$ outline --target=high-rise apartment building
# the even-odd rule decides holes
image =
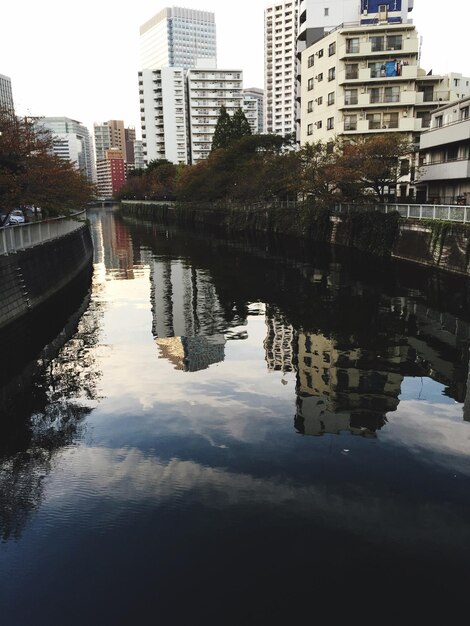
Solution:
[[[132,165],[134,160],[133,157],[133,141],[135,141],[135,130],[133,127],[125,128],[123,120],[110,120],[103,123],[94,123],[94,133],[95,153],[97,162],[104,159],[106,150],[113,148],[121,150],[126,163]]]
[[[75,164],[76,168],[81,172],[92,182],[96,181],[95,163],[93,158],[90,133],[86,127],[80,122],[67,117],[44,117],[37,120],[36,124],[41,127],[48,129],[52,134],[54,141],[53,149],[55,154],[61,158],[68,160]]]
[[[252,134],[260,134],[264,133],[264,90],[255,87],[243,89],[243,104],[242,108],[248,121],[249,122]]]
[[[153,70],[165,67],[177,67],[185,69],[193,68],[198,58],[216,58],[216,30],[214,13],[211,12],[174,7],[163,9],[140,27],[140,68]]]
[[[139,83],[142,129],[143,154],[146,164],[153,160],[166,159],[174,163],[188,163],[188,140],[186,120],[186,88],[185,73],[182,68],[166,67],[155,70],[145,69],[139,72]]]
[[[296,53],[297,31],[297,14],[298,0],[284,0],[265,9],[265,67],[264,71],[265,93],[265,132],[286,136],[295,132],[296,122]]]
[[[0,109],[10,112],[10,113],[14,111],[14,106],[12,93],[11,80],[10,78],[4,75],[0,74]]]
[[[190,133],[190,153],[191,163],[196,163],[208,157],[211,149],[213,136],[221,108],[223,105],[231,116],[243,104],[243,76],[241,70],[232,70],[216,69],[214,61],[211,65],[208,61],[201,61],[196,68],[190,69],[187,76],[189,129]]]
[[[215,16],[211,12],[172,7],[163,9],[140,28],[140,58],[139,89],[144,161],[148,164],[151,160],[163,158],[176,163],[188,163],[190,158],[190,148],[189,129],[187,125],[186,80],[186,71],[196,66],[198,59],[213,63],[216,58],[216,35]]]

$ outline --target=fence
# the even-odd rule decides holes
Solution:
[[[452,221],[462,223],[470,223],[470,206],[454,205],[436,205],[414,204],[380,204],[376,205],[344,204],[335,205],[335,213],[342,214],[365,211],[378,211],[385,214],[394,212],[398,212],[401,217],[411,219],[420,219]]]
[[[82,227],[86,216],[86,210],[75,213],[69,217],[63,217],[23,224],[16,225],[0,228],[0,255],[5,255],[29,248],[66,235]]]

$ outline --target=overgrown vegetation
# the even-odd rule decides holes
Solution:
[[[53,136],[46,130],[42,129],[31,120],[14,116],[10,111],[0,109],[0,215],[0,227],[6,222],[11,211],[28,205],[41,207],[43,217],[63,214],[83,206],[95,196],[95,189],[75,167],[71,162],[64,160],[53,154]]]

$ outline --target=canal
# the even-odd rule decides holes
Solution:
[[[465,280],[416,267],[361,257],[339,250],[264,238],[226,241],[223,236],[134,221],[109,208],[89,212],[95,251],[92,283],[30,327],[30,334],[1,354],[0,407],[0,626],[157,624],[162,625],[291,624],[323,618],[428,618],[442,612],[450,623],[467,603],[470,567],[470,401],[467,390],[470,339],[469,284]]]

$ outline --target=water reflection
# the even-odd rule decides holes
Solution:
[[[395,266],[393,271],[385,261],[371,267],[369,262],[344,252],[303,250],[278,241],[230,242],[214,237],[210,239],[149,225],[146,230],[128,220],[133,239],[144,245],[146,259],[151,268],[152,331],[160,348],[160,356],[171,360],[177,369],[194,371],[223,360],[225,341],[230,338],[230,328],[245,324],[250,312],[250,303],[256,299],[273,303],[265,307],[259,304],[266,318],[265,354],[268,370],[296,373],[295,429],[302,434],[319,435],[345,431],[374,438],[398,406],[402,383],[405,377],[431,378],[445,385],[444,394],[463,404],[466,398],[470,337],[467,303],[469,283],[460,279],[459,290],[455,290],[455,279],[417,268]],[[408,284],[413,273],[418,274],[417,282]],[[365,283],[361,277],[365,272],[370,282]],[[223,251],[223,262],[217,262]]]
[[[0,448],[0,536],[4,540],[11,538],[18,539],[31,513],[38,508],[42,500],[44,480],[53,468],[53,461],[59,451],[72,444],[83,435],[83,420],[93,410],[90,402],[98,399],[97,389],[100,373],[96,366],[96,359],[92,350],[97,341],[100,315],[100,306],[96,303],[90,304],[89,275],[87,280],[75,284],[73,297],[65,298],[59,307],[56,302],[53,309],[42,310],[39,316],[28,320],[32,324],[36,324],[36,342],[50,342],[32,358],[28,350],[23,355],[23,365],[17,360],[15,370],[2,380],[0,387],[0,422],[2,429]],[[50,340],[51,325],[56,328],[61,324],[62,328],[54,338]],[[71,309],[78,300],[79,305],[71,314]]]

